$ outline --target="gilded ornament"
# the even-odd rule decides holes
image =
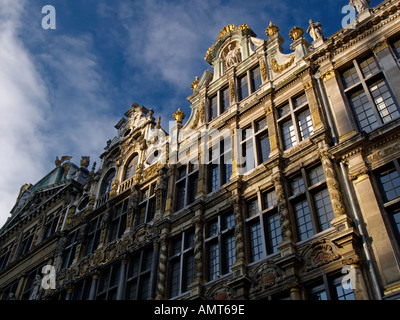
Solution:
[[[70,160],[73,157],[71,156],[62,156],[60,160],[57,155],[55,162],[56,167],[60,166],[63,162]]]
[[[385,41],[383,41],[374,46],[373,50],[375,54],[377,54],[387,48],[388,48],[388,43]]]
[[[225,26],[220,32],[218,36],[218,40],[219,40],[225,35],[230,32],[235,30],[235,26],[232,24]]]
[[[292,65],[295,59],[295,57],[296,56],[292,55],[289,61],[281,65],[278,64],[275,58],[276,57],[271,56],[270,58],[271,66],[272,64],[272,69],[276,72],[281,72],[283,71]]]
[[[266,65],[263,57],[260,61],[260,70],[263,81],[265,81],[267,77],[267,72]]]
[[[184,120],[185,115],[181,110],[179,107],[178,111],[173,114],[173,117],[177,123],[178,124],[182,124],[183,118]]]
[[[302,31],[304,30],[299,27],[296,26],[292,28],[289,34],[290,38],[294,41],[295,41],[301,38],[302,37],[304,32]]]
[[[331,67],[328,71],[324,73],[321,77],[323,80],[325,82],[332,78],[336,76],[335,71],[333,67]]]
[[[90,161],[90,157],[88,156],[82,156],[80,162],[81,168],[83,168],[87,169],[88,165],[89,167]]]
[[[191,84],[191,88],[193,91],[193,93],[196,89],[198,85],[199,81],[198,75],[197,77],[196,75],[195,79]]]
[[[266,28],[265,32],[267,36],[271,38],[271,37],[279,32],[279,28],[275,25],[274,26],[271,20],[269,24],[270,25]]]

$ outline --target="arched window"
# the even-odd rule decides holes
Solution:
[[[134,176],[136,172],[136,168],[138,161],[138,157],[136,154],[136,156],[132,158],[126,167],[125,176],[124,175],[124,180],[126,180]]]
[[[110,192],[112,184],[113,179],[114,181],[115,175],[115,170],[113,169],[107,174],[103,180],[102,184],[101,189],[100,195],[102,196]]]

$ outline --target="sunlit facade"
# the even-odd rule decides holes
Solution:
[[[123,300],[172,299],[359,300],[400,298],[400,39],[400,0],[388,0],[373,8],[358,6],[357,21],[353,27],[344,28],[329,37],[323,37],[323,26],[310,20],[307,31],[295,26],[290,33],[290,53],[282,52],[283,37],[273,22],[266,26],[266,36],[258,38],[248,25],[229,25],[223,28],[204,57],[211,67],[191,84],[193,92],[189,97],[191,112],[184,123],[185,115],[180,109],[171,116],[170,132],[163,131],[152,110],[134,103],[116,125],[117,135],[106,144],[98,169],[83,156],[79,167],[67,157],[56,161],[56,167],[37,184],[23,186],[9,219],[0,231],[0,300]],[[306,31],[314,40],[310,44],[303,36]]]

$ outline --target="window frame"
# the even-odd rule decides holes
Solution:
[[[125,299],[130,300],[142,300],[143,289],[146,285],[146,281],[148,281],[147,286],[148,296],[143,299],[147,299],[151,297],[152,293],[151,287],[152,287],[153,261],[154,248],[149,247],[145,247],[131,255],[128,262],[126,276],[125,281],[126,285],[125,290]],[[136,285],[133,299],[129,293],[129,288],[134,282]],[[135,272],[130,268],[134,267],[134,262],[135,264],[138,260],[138,268],[136,273],[131,274],[131,272]],[[150,260],[149,267],[147,264],[146,258]]]
[[[337,274],[328,275],[323,273],[322,279],[316,280],[306,286],[306,290],[307,300],[356,300],[353,289],[344,296],[351,296],[355,299],[340,299],[337,288],[342,285],[343,275]],[[326,299],[310,299],[312,294],[320,293],[323,292],[326,294]],[[346,291],[350,291],[347,288]]]
[[[286,151],[298,145],[303,141],[307,140],[307,139],[314,134],[314,124],[312,121],[311,112],[307,98],[304,91],[297,94],[283,103],[278,106],[278,115],[277,124],[282,146],[283,151]],[[284,132],[283,131],[283,126],[291,121],[293,129],[295,141],[293,141],[291,133],[293,131],[290,131],[291,142],[290,146],[287,144]],[[302,126],[299,119],[299,115],[307,111],[309,114],[306,119],[308,134],[305,138],[302,133]],[[286,113],[281,115],[279,114],[284,107],[289,107]],[[302,97],[306,98],[298,105],[296,105],[298,99],[304,98]]]
[[[148,223],[153,220],[155,215],[156,209],[156,196],[154,191],[155,187],[155,183],[150,183],[152,184],[149,184],[145,187],[141,189],[141,200],[138,205],[137,208],[137,213],[136,226],[143,224]],[[144,208],[144,212],[142,212],[143,207]]]
[[[195,198],[197,193],[199,172],[199,165],[192,163],[198,160],[195,158],[190,161],[186,164],[181,165],[176,168],[176,179],[175,184],[176,188],[175,195],[175,211],[181,210],[195,201]],[[181,189],[183,185],[183,190]],[[183,192],[183,197],[181,196]],[[181,176],[179,175],[184,174]]]
[[[78,235],[80,231],[79,230],[75,230],[75,231],[68,235],[68,241],[63,253],[63,261],[62,268],[64,269],[68,269],[72,264],[74,260],[76,253],[76,249],[78,242]]]
[[[93,254],[98,247],[100,243],[101,227],[101,225],[102,215],[99,215],[91,220],[90,223],[87,238],[86,255]]]
[[[129,199],[124,199],[124,200],[115,205],[114,209],[113,210],[113,215],[111,221],[110,229],[109,242],[115,241],[116,240],[122,238],[127,226],[127,216]]]
[[[116,171],[113,167],[113,169],[109,170],[102,180],[100,188],[100,197],[102,197],[106,195],[111,191],[112,183],[116,177]]]
[[[170,252],[168,260],[169,278],[169,282],[168,293],[170,298],[175,298],[190,291],[189,286],[194,280],[194,272],[195,268],[194,259],[195,236],[194,229],[192,228],[184,231],[170,240]],[[178,270],[178,274],[175,274],[176,270],[172,269],[175,265],[179,266]],[[191,266],[193,270],[191,276],[187,273],[191,270],[187,268]],[[176,250],[175,244],[179,243],[179,250]],[[188,259],[192,259],[191,263],[187,263]],[[172,284],[175,278],[177,283]],[[190,242],[188,244],[188,238]],[[178,286],[175,289],[174,286]]]
[[[319,233],[332,228],[331,222],[334,217],[332,205],[329,194],[328,188],[324,171],[321,163],[316,163],[306,168],[301,168],[300,173],[298,171],[288,179],[289,183],[290,196],[288,198],[289,205],[294,221],[294,233],[296,241],[299,242],[305,241]],[[311,221],[304,220],[309,224],[310,222],[312,229],[307,228],[307,236],[303,237],[304,232],[300,232],[299,218],[294,205],[306,202],[309,211],[307,217],[309,217]],[[319,209],[316,205],[317,200],[315,196],[322,192],[327,192],[329,203],[324,203],[324,212],[327,206],[332,209],[326,214],[320,215]],[[293,192],[292,185],[299,176],[302,180],[304,190],[300,192]],[[316,182],[312,182],[311,176],[312,171],[319,169],[321,173],[317,178],[322,177],[322,179]],[[327,222],[321,221],[321,217],[327,220]],[[322,227],[326,224],[329,227]],[[311,230],[313,234],[309,234]]]
[[[394,171],[400,176],[400,159],[395,159],[387,163],[377,169],[373,170],[372,179],[376,195],[382,211],[383,216],[390,238],[394,240],[393,243],[396,248],[398,258],[400,259],[400,228],[397,224],[396,217],[394,216],[398,214],[400,218],[400,211],[399,207],[400,201],[400,196],[397,196],[391,199],[386,198],[385,194],[386,192],[380,180],[380,177],[383,172]]]
[[[135,176],[136,172],[136,166],[137,168],[139,158],[137,154],[135,154],[130,160],[127,164],[125,168],[124,177],[123,181],[125,181]]]
[[[121,268],[121,263],[115,263],[102,270],[98,281],[96,292],[96,300],[116,300],[117,298],[119,283]],[[108,283],[103,283],[106,281]]]
[[[340,79],[343,89],[344,95],[347,101],[357,127],[359,132],[365,131],[368,133],[377,129],[388,123],[400,118],[400,110],[398,102],[397,102],[393,93],[376,56],[372,52],[371,54],[363,57],[353,59],[349,65],[340,72]],[[372,88],[379,83],[383,83],[386,87],[389,97],[393,102],[390,106],[395,106],[396,111],[390,113],[391,120],[385,122],[384,117],[381,116],[380,111],[375,101]],[[367,100],[368,104],[365,103],[361,106],[366,117],[368,112],[366,108],[367,104],[374,116],[375,122],[370,123],[370,116],[367,117],[368,121],[368,125],[363,125],[360,123],[366,119],[360,119],[356,109],[360,107],[355,107],[352,100],[352,95],[357,94],[358,98],[364,94]],[[370,59],[372,59],[376,67],[374,72],[365,75],[362,69],[361,65]],[[353,80],[351,85],[347,85],[345,80],[344,73],[354,69],[357,75],[358,81]],[[391,114],[397,112],[398,116],[393,118]],[[377,122],[376,127],[372,128],[372,124]],[[366,128],[371,127],[370,130]],[[386,104],[386,98],[385,101],[385,108]],[[382,98],[382,94],[379,96]]]
[[[279,220],[280,216],[278,210],[278,205],[274,188],[270,188],[256,193],[257,195],[245,201],[245,205],[246,217],[245,221],[247,229],[249,242],[249,262],[254,263],[260,261],[269,256],[276,255],[279,251],[277,247],[282,240],[280,221]],[[256,225],[258,225],[260,234],[258,238],[261,240],[261,246],[257,245],[263,249],[259,251],[256,256],[253,251],[253,245],[252,232],[251,228]],[[269,224],[268,218],[278,218],[279,226],[273,232],[268,228]],[[270,235],[279,231],[277,244],[275,242],[275,238]],[[254,206],[254,212],[251,212],[249,207],[250,205]],[[268,195],[271,195],[271,201],[268,200]]]
[[[232,174],[232,145],[233,141],[231,135],[227,136],[217,136],[217,143],[209,143],[208,145],[206,163],[207,185],[207,193],[211,193],[217,191],[224,185],[229,182]],[[214,176],[214,172],[216,172],[215,178]]]
[[[207,261],[206,265],[206,281],[213,281],[232,272],[231,267],[235,263],[236,259],[235,236],[234,230],[235,230],[234,214],[231,209],[207,220],[205,227],[206,235],[204,241],[205,244]],[[212,273],[210,270],[211,264],[211,253],[210,247],[216,245],[216,259],[213,265],[216,266],[216,273]],[[233,239],[233,249],[226,244],[226,239]],[[213,229],[210,228],[215,225],[218,227]],[[230,223],[226,227],[227,221]],[[233,256],[229,256],[233,252]],[[231,220],[224,220],[229,218]]]

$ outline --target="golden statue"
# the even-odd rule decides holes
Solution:
[[[63,156],[62,155],[61,160],[60,160],[57,155],[55,162],[56,167],[60,166],[62,163],[66,161],[71,159],[73,157],[71,156]]]

